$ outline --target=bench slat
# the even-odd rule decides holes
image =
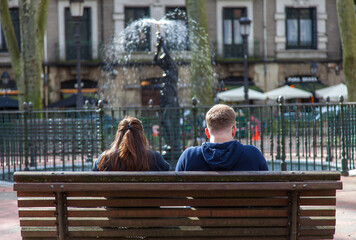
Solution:
[[[19,215],[20,219],[22,217],[55,217],[55,209],[51,210],[43,209],[44,208],[33,210],[35,209],[24,209],[20,208],[19,211]]]
[[[299,182],[281,182],[277,183],[273,182],[262,182],[256,183],[252,182],[240,183],[237,184],[232,182],[227,183],[223,182],[217,182],[211,183],[207,182],[195,183],[194,182],[190,183],[182,182],[184,183],[119,183],[121,184],[113,183],[20,183],[14,183],[14,191],[50,191],[48,190],[57,191],[95,191],[99,189],[102,191],[135,191],[144,189],[147,191],[155,190],[168,191],[174,191],[199,190],[203,189],[213,191],[236,190],[257,190],[261,189],[268,190],[288,190],[311,189],[341,189],[342,185],[340,182],[331,182],[325,181],[323,182],[316,182],[312,183],[306,182],[301,183]]]
[[[300,236],[306,235],[308,236],[319,235],[331,235],[335,233],[335,226],[306,226],[308,227],[303,226],[305,227],[300,227],[299,232]]]
[[[96,231],[92,228],[80,228],[76,229],[72,228],[69,232],[69,237],[89,237],[100,236],[104,237],[106,236],[110,237],[119,236],[128,236],[167,237],[183,236],[187,237],[194,236],[254,236],[284,236],[288,234],[285,228],[273,228],[273,232],[270,228],[205,228],[193,230],[182,229],[176,228],[173,229],[169,228],[151,228],[147,229],[143,228],[139,229],[126,229],[117,231],[113,230],[101,230]]]
[[[242,240],[289,240],[289,238],[285,236],[272,236],[274,237],[266,236],[260,236],[256,237],[240,237],[237,239]],[[189,240],[236,240],[236,237],[223,237],[221,236],[217,237],[206,236],[202,237],[189,237]],[[95,236],[96,237],[87,237],[83,238],[79,237],[71,237],[71,240],[95,240],[99,239]],[[124,237],[106,237],[103,239],[108,240],[127,240],[130,238]],[[169,240],[185,240],[188,238],[184,237],[169,237]],[[158,237],[150,237],[144,239],[151,240],[162,240],[162,238]],[[24,240],[38,240],[37,236],[32,238],[29,237],[25,237]],[[41,240],[57,240],[57,238],[51,238],[45,237],[47,238],[41,238]],[[330,238],[326,238],[324,239],[328,239]]]
[[[273,209],[257,209],[245,208],[231,209],[227,208],[207,209],[200,209],[194,210],[187,208],[181,208],[163,209],[153,208],[149,209],[141,208],[133,209],[131,208],[114,210],[114,209],[86,209],[68,208],[68,217],[115,217],[119,216],[124,218],[129,217],[196,217],[267,217],[288,217],[288,212],[287,208]]]
[[[151,199],[147,198],[135,199],[129,198],[127,199],[69,199],[67,202],[67,206],[72,207],[95,207],[99,206],[116,207],[144,207],[167,206],[198,206],[202,207],[207,206],[227,206],[225,207],[234,206],[288,206],[288,199],[286,198],[231,198],[218,198],[186,199],[175,199],[169,198]],[[24,205],[22,202],[20,206]]]
[[[307,196],[336,196],[336,190],[304,190],[300,192],[300,196],[302,197]]]
[[[335,216],[336,211],[335,207],[316,207],[310,208],[312,207],[307,207],[301,206],[300,209],[300,216]]]
[[[241,191],[217,191],[213,192],[204,190],[196,191],[187,191],[189,190],[183,192],[179,191],[160,191],[154,190],[149,192],[149,197],[188,197],[186,196],[193,197],[270,197],[287,196],[287,191],[280,191],[272,190],[264,191],[266,190],[253,191],[249,190]],[[112,192],[104,191],[106,192],[98,191],[81,191],[83,192],[73,191],[67,192],[67,197],[147,197],[147,192],[143,190],[141,191],[134,191]]]
[[[249,226],[258,227],[258,226],[263,227],[270,226],[274,227],[279,226],[287,226],[288,222],[288,218],[217,218],[198,218],[194,219],[184,218],[169,218],[161,219],[139,218],[124,219],[106,218],[69,218],[68,223],[69,226],[92,226],[105,227],[116,226],[139,227],[152,227],[183,226],[208,226],[212,227],[225,226],[234,226],[245,227]],[[21,226],[27,227],[25,226],[48,227],[55,226],[56,222],[55,218],[21,218],[20,221]]]
[[[299,222],[301,226],[335,226],[336,222],[336,218],[334,217],[300,217]]]
[[[257,227],[264,227],[269,226],[274,227],[283,226],[287,226],[288,222],[288,218],[198,218],[194,219],[184,218],[166,218],[162,219],[144,218],[138,218],[118,219],[112,218],[108,219],[106,218],[102,219],[94,218],[70,218],[68,222],[68,226],[98,226],[103,227],[116,226],[139,227],[154,227],[181,226],[209,226],[213,227],[224,226],[231,226],[246,227],[250,226]]]
[[[333,234],[331,235],[326,235],[314,236],[316,235],[311,236],[305,235],[307,236],[299,236],[298,240],[299,239],[302,240],[306,239],[304,240],[317,239],[334,239],[334,235]]]
[[[67,206],[86,207],[107,206],[111,207],[116,206],[132,207],[139,206],[177,206],[181,205],[186,206],[235,206],[286,206],[288,203],[288,199],[276,198],[239,198],[235,199],[229,198],[222,199],[216,198],[212,199],[207,198],[203,199],[164,199],[166,198],[158,199],[129,199],[102,199],[74,199],[68,200]],[[55,206],[55,200],[44,200],[35,198],[37,199],[22,199],[18,201],[18,207],[50,207]],[[300,205],[336,205],[336,198],[300,198]]]
[[[55,200],[51,200],[33,199],[25,199],[21,200],[18,200],[18,207],[54,207],[55,205]]]
[[[331,197],[327,198],[325,197],[323,198],[301,198],[300,201],[300,205],[336,205],[336,199],[335,197]]]
[[[20,221],[20,225],[25,227],[29,226],[44,227],[52,227],[56,226],[56,219],[54,218],[38,218],[35,217],[31,218],[21,218]]]
[[[52,192],[24,192],[18,191],[17,193],[17,197],[54,197],[54,193]]]
[[[262,182],[275,181],[279,182],[288,181],[303,181],[310,180],[314,181],[318,180],[327,181],[325,180],[335,181],[340,180],[340,172],[336,171],[305,171],[301,172],[287,171],[266,171],[262,172],[260,171],[238,172],[238,175],[235,171],[213,172],[202,172],[198,171],[192,172],[79,172],[30,172],[14,172],[14,180],[17,182],[62,182],[65,175],[65,182],[103,182],[107,183],[112,182],[158,182],[162,181],[169,182],[212,182],[220,181],[223,182],[229,182],[233,181],[240,182]]]

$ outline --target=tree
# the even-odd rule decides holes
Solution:
[[[186,4],[190,36],[191,58],[191,66],[190,87],[192,96],[196,96],[199,100],[201,104],[206,105],[211,105],[213,102],[213,70],[211,61],[211,57],[208,33],[206,11],[205,4],[205,0],[186,0]]]
[[[356,67],[355,69],[356,61],[356,23],[354,1],[352,0],[337,0],[337,4],[338,18],[341,40],[343,52],[343,66],[345,79],[348,90],[348,101],[356,101]]]
[[[44,42],[44,37],[47,21],[49,0],[18,0],[19,8],[20,29],[21,43],[21,48],[19,48],[11,18],[8,4],[8,0],[0,0],[0,18],[8,49],[10,56],[12,68],[14,73],[17,86],[19,103],[32,101],[34,109],[38,109],[42,107],[41,75],[42,69],[43,50]],[[38,2],[36,11],[34,2]],[[21,109],[23,104],[19,104]]]

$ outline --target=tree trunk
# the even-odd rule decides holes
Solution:
[[[36,27],[37,25],[37,43],[39,51],[40,57],[40,67],[41,69],[41,64],[43,60],[44,39],[46,28],[48,12],[49,0],[39,0],[37,12]]]
[[[20,109],[22,109],[24,101],[28,102],[32,101],[34,109],[38,109],[42,107],[42,83],[41,78],[44,40],[44,36],[46,29],[48,10],[49,0],[41,0],[37,1],[33,0],[19,0],[19,8],[21,44],[21,53],[18,45],[11,19],[7,0],[0,0],[0,17],[11,60],[12,67],[13,73],[14,71],[17,87],[19,92],[18,97]],[[38,9],[36,15],[35,2],[38,2]]]
[[[0,13],[1,25],[4,33],[7,46],[10,56],[12,66],[12,70],[15,76],[15,79],[18,91],[18,98],[20,110],[22,108],[22,104],[25,100],[25,95],[26,89],[25,91],[24,77],[22,69],[22,61],[18,44],[13,26],[10,15],[9,8],[7,0],[0,0]]]
[[[191,74],[190,78],[191,96],[196,96],[202,105],[211,105],[213,102],[213,73],[208,33],[205,3],[205,0],[186,0],[187,13],[188,17],[188,22],[190,35],[191,61]]]
[[[338,19],[341,39],[343,52],[343,63],[344,75],[346,83],[348,90],[348,101],[356,101],[356,47],[356,22],[355,15],[354,0],[337,0]]]
[[[41,71],[38,71],[41,69],[39,64],[41,63],[39,51],[43,50],[38,48],[36,30],[36,12],[34,6],[33,0],[19,0],[19,11],[21,26],[20,25],[21,33],[22,52],[23,62],[23,66],[24,76],[26,80],[25,84],[26,88],[25,97],[26,101],[32,102],[34,108],[37,109],[42,107],[41,86]]]

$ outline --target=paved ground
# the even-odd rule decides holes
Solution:
[[[356,240],[356,172],[351,172],[351,177],[342,177],[343,186],[343,190],[337,191],[337,202],[336,219],[337,219],[335,239],[338,240]],[[18,214],[17,210],[16,193],[12,189],[12,183],[0,181],[0,239],[13,240],[17,240],[21,239]]]

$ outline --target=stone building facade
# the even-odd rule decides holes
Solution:
[[[225,85],[236,87],[241,85],[244,73],[241,37],[239,33],[238,18],[245,16],[252,20],[250,33],[248,37],[248,78],[251,84],[265,92],[289,83],[287,79],[307,76],[326,86],[333,85],[344,81],[342,66],[342,54],[335,0],[206,0],[209,37],[214,54],[213,58],[216,82],[215,88],[224,81]],[[185,0],[85,0],[85,15],[81,21],[81,46],[82,52],[81,73],[83,94],[89,95],[108,100],[109,104],[114,107],[147,105],[151,97],[158,106],[161,70],[152,63],[155,50],[155,28],[151,27],[149,33],[145,35],[145,41],[143,48],[133,52],[129,62],[110,64],[110,71],[107,70],[108,63],[102,50],[115,46],[113,39],[123,33],[128,23],[143,16],[158,20],[163,18],[168,12],[177,7],[184,12]],[[43,101],[45,106],[76,92],[76,76],[75,49],[73,43],[73,19],[68,15],[69,0],[50,1],[44,53],[43,84]],[[189,61],[189,48],[171,52],[179,58],[179,97],[182,105],[190,105],[189,78],[190,74]],[[10,58],[5,46],[3,37],[0,37],[0,74],[6,71],[12,76]],[[317,64],[317,73],[312,75],[310,67],[312,63]],[[10,1],[10,9],[17,9],[17,0]]]

